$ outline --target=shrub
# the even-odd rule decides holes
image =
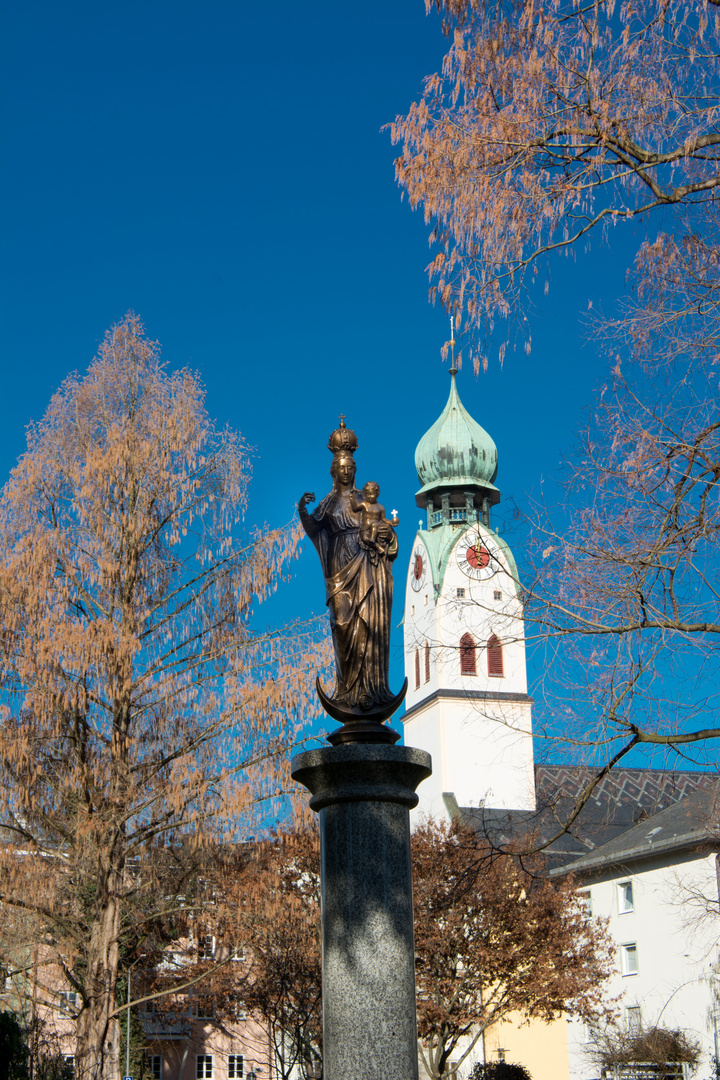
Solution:
[[[531,1075],[525,1067],[521,1065],[501,1061],[497,1062],[476,1063],[470,1075],[470,1080],[532,1080]]]

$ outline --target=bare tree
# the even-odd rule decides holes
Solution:
[[[604,391],[593,422],[567,466],[565,510],[536,513],[534,573],[528,577],[525,614],[547,645],[545,696],[562,709],[564,730],[596,761],[616,762],[637,746],[661,751],[682,762],[702,760],[720,734],[716,687],[720,654],[720,498],[720,419],[717,360],[719,343],[720,249],[706,238],[686,237],[682,243],[664,235],[643,251],[634,279],[634,294],[619,319],[601,327],[616,352],[611,381]]]
[[[592,320],[590,329],[612,356],[612,371],[594,418],[567,464],[564,504],[531,510],[535,560],[522,574],[528,640],[543,642],[547,723],[537,731],[562,742],[565,760],[591,761],[599,767],[575,807],[576,814],[606,771],[638,746],[662,751],[675,762],[704,753],[720,735],[716,689],[720,615],[717,589],[720,461],[717,363],[720,341],[720,222],[718,218],[720,103],[718,92],[720,9],[708,0],[623,0],[586,5],[560,0],[539,6],[532,1],[427,0],[441,11],[450,43],[441,73],[429,77],[423,98],[392,126],[393,139],[403,146],[396,173],[413,206],[422,206],[440,250],[430,267],[433,290],[467,327],[476,367],[487,363],[490,340],[504,317],[518,316],[523,328],[532,290],[553,252],[572,254],[622,221],[634,220],[641,240],[630,274],[630,294],[611,317]]]

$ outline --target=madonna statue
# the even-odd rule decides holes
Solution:
[[[325,580],[336,666],[336,685],[332,696],[326,695],[318,679],[317,690],[323,707],[333,718],[344,723],[352,735],[336,741],[373,741],[372,732],[400,706],[407,688],[407,679],[399,695],[394,696],[388,686],[392,591],[392,564],[399,551],[394,526],[399,522],[395,516],[387,522],[382,506],[377,503],[378,485],[370,481],[361,492],[354,485],[356,469],[354,456],[358,439],[341,418],[340,427],[331,435],[328,446],[334,455],[331,466],[332,488],[311,515],[306,507],[316,499],[314,493],[305,492],[298,505],[301,522],[319,555]],[[381,728],[382,735],[375,731],[379,741],[393,741],[400,736],[386,728]],[[359,725],[368,733],[363,737]]]

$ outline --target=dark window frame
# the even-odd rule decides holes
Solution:
[[[487,656],[487,672],[489,677],[495,677],[500,678],[504,677],[504,666],[503,647],[499,638],[493,633],[488,640],[486,648]]]
[[[461,638],[459,643],[460,657],[460,674],[463,676],[477,676],[477,644],[470,633],[465,633]]]

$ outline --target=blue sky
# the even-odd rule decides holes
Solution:
[[[361,5],[275,3],[271,5],[157,0],[112,4],[26,0],[6,7],[1,28],[3,81],[2,310],[5,400],[0,440],[0,467],[3,478],[24,448],[24,426],[44,413],[49,397],[70,370],[86,368],[107,328],[131,308],[141,315],[172,367],[188,365],[202,372],[212,417],[241,430],[256,452],[250,524],[288,520],[302,491],[329,489],[327,438],[342,410],[359,437],[358,480],[378,479],[384,504],[401,512],[401,582],[419,514],[415,506],[414,446],[445,405],[449,379],[439,351],[447,335],[447,316],[427,301],[428,228],[401,198],[393,176],[394,149],[382,127],[418,97],[424,76],[439,68],[445,45],[438,16],[425,16],[423,0],[370,1]],[[499,488],[522,508],[555,474],[606,371],[605,360],[586,342],[581,313],[609,302],[622,291],[625,269],[638,240],[630,228],[617,234],[612,253],[598,241],[575,261],[555,260],[549,294],[531,315],[532,352],[509,352],[502,369],[494,358],[486,375],[463,371],[459,384],[462,400],[499,445]],[[297,578],[269,610],[280,618],[323,608],[324,595],[315,553],[309,546],[297,566]],[[396,633],[393,664],[399,682],[401,637]]]

